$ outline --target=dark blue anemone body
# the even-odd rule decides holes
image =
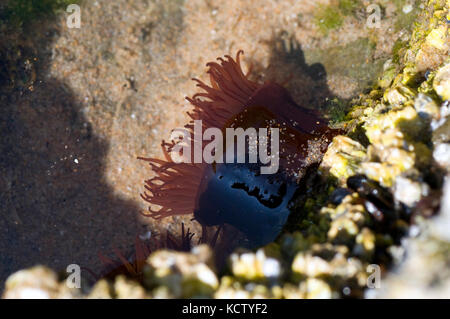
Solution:
[[[273,241],[281,231],[290,213],[289,204],[297,187],[296,181],[282,174],[261,175],[259,164],[249,164],[231,163],[229,164],[217,164],[215,172],[213,166],[209,166],[206,170],[200,187],[202,191],[197,201],[197,209],[194,213],[195,218],[203,225],[209,226],[227,224],[234,226],[244,234],[252,246],[261,246]]]

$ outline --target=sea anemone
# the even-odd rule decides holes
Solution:
[[[216,62],[207,63],[210,86],[197,79],[193,79],[203,91],[187,99],[194,107],[188,114],[191,119],[184,129],[187,134],[170,142],[161,142],[165,160],[154,158],[138,158],[148,162],[154,174],[152,178],[145,181],[145,192],[140,196],[150,204],[149,211],[144,215],[157,219],[178,215],[192,214],[205,230],[207,226],[231,226],[241,232],[252,245],[262,245],[274,240],[286,222],[290,212],[290,204],[298,185],[307,167],[320,161],[331,139],[338,131],[329,128],[326,121],[313,111],[297,105],[286,90],[280,85],[270,82],[260,84],[250,80],[248,74],[244,74],[241,67],[240,56],[244,51],[239,50],[235,59],[227,55]],[[223,160],[230,150],[229,141],[216,144],[217,148],[210,150],[207,145],[199,144],[199,137],[212,141],[212,135],[205,138],[204,133],[211,128],[219,129],[223,134],[230,128],[242,128],[246,133],[248,128],[265,128],[268,135],[264,146],[274,145],[271,128],[279,129],[279,143],[278,152],[266,152],[270,158],[278,157],[279,164],[273,172],[264,174],[261,169],[266,162],[256,161],[249,161],[251,136],[243,136],[250,148],[245,150],[245,161],[239,161],[239,151],[231,145],[233,162]],[[194,145],[194,151],[185,154],[184,150],[180,153],[177,146],[183,143],[190,146]],[[215,157],[214,161],[199,160],[198,155],[208,151]],[[180,163],[172,158],[174,152],[188,160]],[[256,144],[260,149],[263,145],[260,139]],[[201,126],[197,126],[200,120]]]
[[[108,257],[99,251],[98,257],[103,266],[102,272],[97,273],[86,267],[81,267],[92,276],[95,282],[102,278],[114,279],[118,275],[123,275],[138,280],[142,280],[143,270],[147,259],[153,251],[160,249],[167,249],[187,252],[191,250],[192,246],[192,239],[194,235],[189,228],[186,229],[183,222],[181,225],[181,233],[179,238],[167,230],[165,237],[159,238],[152,236],[147,239],[143,239],[138,234],[135,238],[135,243],[133,251],[129,254],[124,254],[113,246],[113,252],[116,257]]]

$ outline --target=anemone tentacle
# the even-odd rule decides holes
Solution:
[[[194,121],[202,120],[202,131],[212,127],[223,128],[227,121],[245,108],[245,104],[252,95],[261,85],[248,79],[248,75],[244,74],[241,67],[240,55],[245,52],[239,49],[234,60],[229,54],[222,58],[218,58],[218,62],[207,63],[210,85],[198,79],[193,79],[203,91],[186,98],[192,105],[193,109],[187,113],[191,120],[184,127],[187,131],[189,138],[186,142],[190,143],[194,141]],[[167,142],[163,141],[161,145],[165,160],[154,158],[137,157],[138,159],[147,161],[155,176],[146,180],[144,186],[145,190],[141,194],[141,198],[150,204],[147,212],[141,214],[156,219],[161,219],[169,216],[191,214],[195,208],[195,200],[205,166],[205,163],[176,163],[171,159],[170,154],[178,142],[174,141]],[[159,209],[154,207],[159,205]]]

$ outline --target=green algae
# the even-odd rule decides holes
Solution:
[[[318,4],[315,16],[315,22],[322,34],[327,35],[330,30],[337,29],[343,24],[345,17],[355,15],[356,11],[362,7],[362,3],[358,0],[339,0],[337,5],[333,4],[329,5]]]
[[[319,29],[323,34],[327,34],[330,30],[339,28],[343,23],[343,18],[339,11],[337,7],[329,6],[325,6],[321,4],[317,6],[317,11],[315,17],[316,24],[319,28]]]
[[[349,110],[350,104],[348,101],[335,97],[334,99],[328,100],[325,106],[325,108],[330,119],[330,123],[333,124],[338,124],[346,121],[347,119],[347,114]]]
[[[340,0],[338,6],[338,7],[340,11],[344,16],[353,15],[357,9],[359,9],[361,6],[361,2],[358,0]]]
[[[394,63],[399,63],[401,58],[402,57],[405,50],[406,45],[407,47],[408,42],[400,38],[396,40],[392,49],[392,59]]]
[[[326,50],[305,50],[305,59],[308,64],[320,63],[325,67],[327,74],[334,74],[352,78],[357,81],[358,89],[360,91],[372,86],[382,72],[386,58],[374,58],[374,54],[376,49],[376,43],[368,38],[361,38],[342,46],[336,46]]]
[[[403,29],[410,30],[413,26],[416,20],[419,13],[420,13],[420,9],[417,3],[419,1],[399,0],[393,0],[394,5],[395,4],[397,11],[395,26],[395,30],[398,31]],[[412,11],[406,12],[403,9],[406,8],[411,5],[410,10]]]
[[[30,22],[41,19],[54,16],[59,12],[65,10],[68,5],[73,4],[80,3],[80,0],[9,0],[1,7],[0,5],[0,14],[1,20],[16,27],[20,27],[28,25]]]

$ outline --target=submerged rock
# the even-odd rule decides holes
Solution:
[[[121,275],[115,279],[114,287],[115,297],[118,299],[144,299],[149,297],[149,295],[143,287],[138,283],[134,281],[128,279]]]
[[[273,282],[279,279],[282,274],[281,262],[275,258],[267,256],[263,249],[259,249],[256,253],[248,252],[239,253],[239,252],[234,253],[230,256],[231,270],[234,276],[247,280],[253,280],[255,281],[260,280],[268,282]]]
[[[417,182],[402,176],[398,176],[395,180],[394,191],[394,195],[395,199],[411,207],[418,202],[424,196],[428,195],[429,187],[424,183]]]
[[[418,226],[419,233],[405,240],[403,246],[407,252],[406,259],[401,259],[395,268],[395,271],[387,276],[384,280],[380,290],[370,292],[370,297],[389,298],[448,298],[450,295],[450,271],[448,265],[450,261],[450,176],[447,176],[443,192],[440,213],[441,214],[429,220],[420,220]]]
[[[348,177],[357,174],[359,165],[366,159],[366,150],[360,143],[345,136],[340,135],[333,138],[332,142],[329,146],[327,151],[324,156],[321,165],[321,169],[330,173],[342,182],[344,182]]]
[[[69,299],[79,296],[77,289],[70,289],[64,282],[60,282],[56,273],[53,271],[43,266],[36,266],[26,270],[19,271],[13,274],[7,279],[4,292],[2,298],[7,299]]]
[[[178,252],[166,250],[161,250],[156,252],[149,256],[146,267],[144,269],[144,283],[149,289],[153,289],[160,287],[164,287],[170,297],[179,298],[205,297],[212,296],[214,290],[218,288],[219,282],[217,277],[214,271],[212,253],[211,249],[205,245],[201,245],[193,248],[191,253]],[[155,298],[161,293],[161,290],[156,289]]]
[[[442,143],[437,146],[436,147],[433,153],[433,156],[436,162],[442,167],[447,169],[448,171],[450,168],[450,144],[448,143]]]
[[[87,297],[87,298],[92,299],[112,299],[114,296],[114,289],[111,283],[104,279],[102,279],[97,282],[93,287]]]
[[[254,299],[267,298],[282,298],[282,292],[281,288],[277,286],[270,288],[263,284],[259,283],[244,283],[230,276],[225,276],[221,278],[220,286],[214,294],[214,298],[223,299],[249,299],[256,298]]]
[[[447,64],[440,68],[437,72],[433,82],[433,86],[437,94],[444,100],[450,100],[450,62],[447,63]]]
[[[414,101],[414,107],[420,116],[425,118],[429,117],[436,120],[440,117],[440,112],[439,107],[432,98],[425,94],[421,93],[419,93],[416,97]]]

